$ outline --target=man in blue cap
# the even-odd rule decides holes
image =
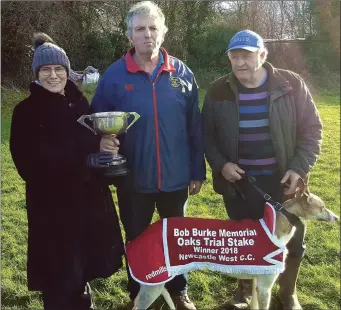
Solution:
[[[206,95],[203,108],[204,140],[206,158],[212,169],[214,191],[222,195],[229,218],[237,220],[247,218],[258,219],[263,217],[265,200],[246,180],[245,175],[254,176],[258,186],[280,203],[289,195],[294,195],[299,178],[307,179],[309,172],[314,165],[320,153],[322,138],[322,125],[314,102],[305,83],[300,76],[290,71],[275,68],[265,60],[268,53],[261,35],[249,30],[243,30],[233,36],[226,52],[231,62],[232,72],[218,79],[212,83]],[[287,244],[288,254],[286,260],[286,268],[279,278],[279,295],[284,309],[301,309],[296,292],[296,282],[305,249],[304,241],[305,229],[297,229],[291,241]],[[232,301],[235,308],[245,308],[250,301],[251,293],[251,280],[239,280],[236,295]],[[283,184],[290,184],[285,190]]]

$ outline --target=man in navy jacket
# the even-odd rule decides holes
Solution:
[[[130,174],[125,177],[118,177],[117,192],[121,219],[126,233],[127,242],[134,239],[150,225],[154,211],[156,206],[160,217],[184,216],[188,194],[193,195],[199,192],[206,174],[203,148],[201,115],[198,103],[198,88],[192,71],[180,60],[169,55],[165,49],[161,48],[167,29],[164,16],[160,8],[150,1],[144,1],[133,6],[128,13],[127,18],[128,34],[133,46],[124,57],[112,64],[106,71],[100,81],[91,105],[94,112],[116,111],[137,112],[141,116],[125,135],[118,139],[108,136],[101,145],[101,151],[117,152],[119,147],[121,154],[127,158]],[[187,294],[187,278],[181,274],[168,283],[167,287],[178,309],[196,309]],[[138,293],[139,285],[133,280],[129,273],[128,288],[132,301]]]

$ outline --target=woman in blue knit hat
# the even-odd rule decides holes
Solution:
[[[64,50],[59,47],[46,34],[40,33],[34,36],[34,55],[32,67],[35,79],[30,86],[30,95],[15,107],[12,120],[10,147],[13,160],[20,176],[26,183],[26,201],[28,221],[28,249],[27,274],[29,290],[41,291],[45,310],[78,310],[93,309],[88,281],[98,277],[109,277],[121,267],[124,250],[118,219],[110,191],[105,179],[90,168],[105,166],[113,159],[112,153],[99,153],[101,140],[76,121],[79,117],[88,113],[89,106],[86,99],[73,82],[69,80],[70,62]]]

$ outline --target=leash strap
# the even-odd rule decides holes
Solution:
[[[290,224],[296,227],[301,227],[304,225],[303,224],[299,218],[295,215],[287,211],[280,203],[273,200],[271,196],[256,185],[256,179],[252,176],[246,176],[247,179],[250,184],[262,195],[264,199],[272,204],[275,209],[276,210],[282,213],[288,220]]]
[[[271,196],[270,195],[266,193],[255,184],[256,180],[255,178],[251,176],[247,176],[247,178],[250,184],[263,196],[265,200],[269,202],[274,206],[275,210],[277,210],[283,214],[288,220],[290,224],[294,226],[298,229],[304,229],[304,226],[301,220],[295,215],[289,212],[279,203],[273,200]],[[304,257],[311,265],[315,265],[308,256],[309,255],[305,254]],[[302,239],[302,243],[303,245],[303,241]]]

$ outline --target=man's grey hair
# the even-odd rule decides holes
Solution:
[[[126,18],[127,28],[127,36],[130,38],[132,35],[133,26],[132,23],[133,17],[138,16],[146,16],[150,17],[152,16],[157,18],[160,20],[162,29],[161,29],[164,33],[165,34],[168,30],[168,29],[165,24],[165,17],[162,11],[159,6],[158,6],[154,3],[150,1],[143,1],[137,3],[133,6],[130,9],[128,13]]]

